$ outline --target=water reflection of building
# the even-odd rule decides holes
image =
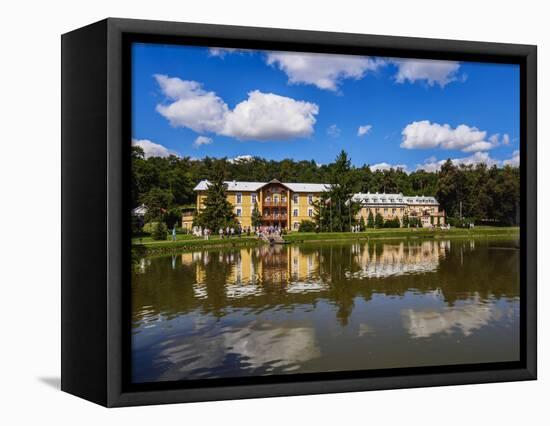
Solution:
[[[239,251],[212,253],[207,251],[182,254],[182,264],[195,268],[195,296],[201,298],[208,297],[204,287],[206,283],[206,272],[210,256],[218,256],[217,261],[228,266],[228,274],[224,277],[226,298],[237,298],[258,295],[264,292],[266,285],[277,285],[277,290],[283,290],[287,293],[298,293],[317,292],[327,289],[331,281],[329,253],[301,246],[263,246],[259,247],[244,248]],[[424,241],[422,242],[378,243],[357,243],[346,249],[352,262],[344,273],[346,279],[362,279],[388,277],[414,273],[425,273],[437,270],[441,258],[445,257],[445,252],[449,247],[449,241]]]
[[[360,266],[360,270],[348,271],[346,274],[348,278],[377,278],[401,275],[415,273],[423,273],[436,271],[439,265],[441,259],[445,257],[445,252],[450,248],[450,241],[424,241],[422,242],[402,242],[394,244],[389,243],[381,245],[381,250],[377,250],[379,246],[366,243],[362,248],[357,243],[354,248],[355,255]]]

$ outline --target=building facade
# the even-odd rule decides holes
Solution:
[[[262,226],[272,226],[291,231],[298,231],[301,221],[308,220],[314,221],[314,203],[320,199],[322,194],[330,189],[330,184],[298,183],[284,183],[275,179],[268,182],[227,181],[227,197],[242,228],[252,228],[252,213],[256,204],[262,219]],[[397,218],[402,222],[405,213],[410,217],[418,217],[424,227],[441,225],[445,223],[444,212],[440,211],[438,201],[433,197],[412,197],[399,194],[382,194],[358,193],[353,196],[352,200],[362,205],[356,219],[362,216],[366,222],[370,210],[374,216],[379,212],[385,220]],[[208,180],[202,180],[194,189],[197,195],[196,207],[198,212],[203,209],[208,187]],[[188,227],[190,221],[189,214],[184,219]]]
[[[386,220],[398,218],[402,225],[404,216],[418,219],[422,227],[439,226],[445,224],[445,212],[439,208],[439,204],[435,198],[430,196],[405,196],[400,193],[395,194],[377,193],[358,193],[353,195],[353,200],[361,205],[358,218],[363,217],[366,223],[370,212],[375,218],[378,213]]]
[[[275,179],[268,182],[253,182],[231,181],[225,182],[227,186],[228,201],[232,204],[234,212],[242,228],[252,227],[252,213],[256,204],[262,217],[262,226],[272,226],[290,230],[298,230],[300,222],[304,220],[313,220],[314,212],[314,203],[319,200],[322,193],[328,190],[329,186],[325,184],[299,183],[283,183]],[[203,210],[209,181],[203,180],[194,189],[197,194],[197,211]]]

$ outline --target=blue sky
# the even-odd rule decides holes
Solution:
[[[397,165],[413,172],[418,168],[435,171],[445,159],[450,158],[457,163],[519,164],[519,66],[515,65],[350,56],[238,50],[135,43],[132,50],[133,72],[133,143],[142,146],[148,156],[174,154],[196,158],[256,156],[272,159],[315,160],[319,165],[331,162],[342,148],[349,153],[355,165],[369,164],[378,170]]]

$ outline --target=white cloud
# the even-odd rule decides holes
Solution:
[[[267,63],[277,67],[286,73],[291,84],[311,84],[316,86],[321,89],[336,91],[343,79],[361,79],[367,71],[375,71],[386,62],[378,58],[373,58],[361,56],[328,54],[288,52],[269,52],[267,55]]]
[[[407,165],[403,164],[392,164],[394,165],[384,162],[380,163],[376,164],[370,165],[370,169],[374,171],[379,170],[377,171],[381,171],[393,169],[402,169],[403,171],[407,171]]]
[[[335,124],[333,124],[328,127],[327,132],[328,135],[334,138],[338,138],[339,137],[341,133],[341,129]]]
[[[511,158],[503,161],[503,165],[508,165],[514,167],[519,167],[520,163],[520,154],[519,150],[515,150],[513,153]]]
[[[316,104],[268,93],[263,93],[257,90],[249,93],[247,100],[241,102],[231,111],[226,114],[225,125],[220,134],[243,140],[285,140],[310,136],[314,131],[314,126],[319,109]]]
[[[203,145],[207,145],[212,143],[213,141],[211,138],[204,136],[201,135],[196,138],[193,144],[197,148]]]
[[[450,125],[446,124],[431,123],[427,120],[411,122],[402,131],[402,140],[401,147],[409,149],[432,149],[436,148],[460,150],[464,152],[470,152],[487,151],[497,146],[501,143],[499,134],[495,134],[487,138],[487,132],[462,124],[453,129]],[[508,135],[504,135],[503,142],[510,139]]]
[[[228,109],[227,105],[213,92],[207,92],[203,90],[200,83],[193,81],[187,81],[176,78],[170,78],[164,75],[155,75],[155,78],[160,87],[161,91],[173,102],[166,104],[161,104],[157,105],[156,110],[169,121],[173,127],[187,127],[199,133],[206,132],[217,132],[223,127]]]
[[[176,152],[168,149],[162,145],[153,142],[149,140],[145,139],[137,140],[139,139],[132,139],[132,145],[140,147],[144,150],[145,158],[154,157],[167,157],[172,155],[179,156]]]
[[[200,83],[192,81],[187,81],[162,75],[154,75],[162,92],[170,100],[165,104],[158,104],[156,110],[169,121],[172,126],[189,128],[199,133],[208,132],[244,140],[286,140],[294,138],[310,136],[314,131],[314,126],[319,109],[316,104],[311,103],[256,90],[248,93],[248,99],[238,103],[232,111],[225,102],[213,92],[204,91]]]
[[[458,79],[457,74],[460,67],[460,63],[453,61],[427,60],[420,59],[393,59],[392,62],[398,67],[398,71],[395,77],[396,82],[401,83],[408,81],[411,83],[418,81],[426,81],[429,86],[433,86],[437,83],[442,88],[449,83]]]
[[[369,134],[372,128],[372,125],[368,124],[367,125],[363,125],[358,127],[358,129],[357,136],[361,137],[362,136]]]
[[[489,153],[485,152],[478,152],[466,157],[451,159],[451,161],[455,166],[462,165],[471,165],[475,166],[475,165],[483,163],[490,167],[494,165],[500,166],[501,161],[490,157]],[[440,170],[441,167],[448,159],[438,160],[434,157],[430,157],[422,164],[417,164],[417,170],[421,169],[430,172],[434,172]]]

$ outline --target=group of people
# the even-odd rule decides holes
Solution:
[[[252,231],[250,227],[245,227],[243,228],[239,226],[233,227],[228,226],[225,228],[219,228],[218,233],[221,239],[235,237],[240,237],[244,235],[250,236]],[[203,239],[208,240],[212,234],[212,229],[206,228],[199,226],[193,228],[193,235],[205,238]]]
[[[269,236],[274,234],[281,235],[283,229],[279,226],[262,226],[257,229],[257,236],[261,233]]]
[[[251,227],[247,227],[243,228],[239,226],[235,228],[236,227],[231,227],[227,226],[229,227],[219,229],[218,233],[221,239],[235,237],[233,236],[241,237],[241,235],[245,234],[249,237],[251,232]]]

